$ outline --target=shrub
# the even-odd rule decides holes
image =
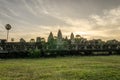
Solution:
[[[34,58],[36,58],[40,57],[41,51],[40,49],[30,49],[29,52],[29,57]]]

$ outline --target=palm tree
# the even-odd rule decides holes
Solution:
[[[11,38],[11,41],[14,42],[14,38]]]
[[[11,29],[11,25],[10,24],[6,24],[5,27],[7,31],[7,42],[8,40],[9,30]]]

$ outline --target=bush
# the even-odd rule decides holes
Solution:
[[[30,49],[29,52],[29,57],[34,58],[36,58],[40,57],[41,51],[40,49]]]

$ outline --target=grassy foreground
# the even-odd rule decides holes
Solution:
[[[56,58],[38,59],[6,59],[8,60],[2,59],[0,61],[0,80],[120,80],[120,56],[98,56],[82,57],[78,56],[80,57],[68,57]]]

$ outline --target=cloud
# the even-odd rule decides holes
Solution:
[[[83,19],[75,18],[67,17],[57,16],[57,17],[65,22],[70,25],[72,26],[69,26],[69,30],[73,31],[74,32],[76,33],[74,34],[80,34],[84,36],[85,37],[90,38],[88,39],[95,38],[100,38],[104,40],[112,39],[114,38],[120,40],[120,33],[119,35],[120,29],[120,7],[115,8],[110,10],[104,10],[103,13],[105,15],[96,15],[98,14],[91,15],[90,14],[89,19]]]
[[[24,31],[26,31],[27,32],[23,32],[23,30],[19,31],[21,30],[18,30],[18,34],[21,35],[16,37],[18,38],[22,37],[27,39],[28,42],[31,39],[29,38],[34,38],[40,35],[41,36],[47,38],[50,31],[52,31],[56,37],[57,33],[57,30],[61,28],[62,31],[64,36],[70,36],[70,33],[73,32],[74,32],[75,36],[77,34],[79,34],[86,38],[91,39],[96,38],[100,38],[104,40],[112,39],[114,38],[119,39],[119,30],[120,32],[119,20],[118,20],[120,17],[118,14],[120,13],[115,9],[119,10],[118,9],[120,8],[116,8],[109,11],[104,11],[104,15],[102,16],[95,14],[97,15],[91,15],[89,19],[75,19],[68,17],[66,17],[58,15],[54,15],[54,17],[59,19],[63,21],[70,26],[63,25],[63,26],[56,25],[52,26],[48,25],[50,26],[40,25],[31,25],[32,27],[28,30],[27,31],[28,27],[24,27],[24,26],[20,28],[24,29]],[[116,11],[115,14],[112,12],[111,14],[111,11],[115,11]],[[51,15],[52,16],[50,12],[48,15]],[[15,36],[14,34],[11,36]],[[57,28],[54,28],[55,27]],[[17,29],[16,30],[17,32]],[[31,33],[32,32],[34,33]]]
[[[91,17],[95,26],[93,27],[97,27],[106,29],[110,28],[108,29],[120,28],[118,27],[120,24],[120,7],[117,8],[109,10],[111,11],[107,10],[104,10],[104,15],[102,16],[96,15],[92,15]]]
[[[17,41],[22,37],[29,41],[31,39],[29,38],[34,38],[38,36],[41,36],[47,38],[49,34],[50,31],[52,31],[56,37],[58,29],[61,29],[63,33],[64,36],[70,36],[71,31],[72,32],[76,35],[77,34],[79,34],[86,38],[91,39],[96,38],[100,38],[104,40],[113,39],[113,38],[118,39],[120,40],[120,33],[119,35],[120,27],[120,7],[117,7],[117,8],[102,10],[104,11],[100,13],[104,15],[100,15],[96,13],[92,13],[92,11],[95,12],[93,9],[95,6],[88,2],[90,5],[86,7],[87,4],[83,0],[79,6],[79,0],[75,0],[74,2],[71,0],[66,0],[65,2],[56,0],[35,0],[37,1],[31,0],[7,0],[0,0],[0,26],[2,26],[3,26],[7,23],[9,23],[13,26],[10,32],[10,38],[12,37],[16,38]],[[1,35],[0,36],[3,36],[0,38],[4,38],[4,36],[6,36],[5,31],[6,30],[1,27],[0,30]],[[89,12],[89,6],[92,7]],[[84,16],[87,15],[86,17],[82,17],[80,16]],[[97,11],[99,10],[100,6],[99,7]],[[85,14],[85,15],[83,14],[84,12]],[[3,31],[4,33],[4,34],[2,33]],[[86,5],[84,6],[85,3]],[[84,7],[84,11],[83,9]]]
[[[35,16],[38,16],[38,13],[33,9],[33,5],[32,5],[27,4],[31,2],[32,3],[35,1],[30,2],[32,1],[30,0],[29,2],[25,0],[22,0],[22,1],[27,9],[28,10]],[[38,7],[38,6],[37,5],[37,7]]]
[[[119,36],[120,38],[120,33],[119,35],[120,29],[120,7],[115,8],[110,10],[104,10],[104,15],[102,16],[96,15],[92,15],[90,16],[92,21],[93,26],[92,27],[91,29],[94,30],[99,31],[103,31],[104,35],[109,36],[108,39],[117,38],[115,39],[120,39]]]

